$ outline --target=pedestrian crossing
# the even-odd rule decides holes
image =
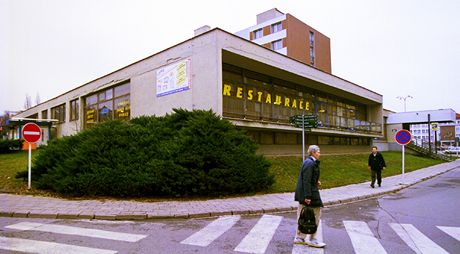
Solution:
[[[326,248],[313,248],[305,245],[293,244],[296,224],[292,216],[266,215],[258,217],[223,216],[210,220],[199,220],[200,229],[195,229],[182,236],[182,240],[175,242],[173,241],[169,244],[177,244],[186,248],[194,248],[192,252],[201,253],[208,253],[207,248],[215,248],[218,244],[213,246],[213,243],[232,238],[225,237],[233,230],[242,235],[225,246],[230,246],[230,252],[241,253],[290,253],[294,254],[305,253],[323,254],[328,252],[337,253],[337,246],[347,250],[340,253],[368,253],[377,254],[394,253],[388,246],[387,240],[380,236],[371,229],[370,223],[363,221],[343,220],[339,230],[346,233],[347,238],[334,243],[335,238],[327,235],[329,228],[324,231],[325,222],[321,220],[315,237],[321,242],[330,243]],[[0,234],[0,252],[3,250],[15,252],[48,254],[55,253],[68,253],[113,254],[119,251],[111,249],[114,245],[106,245],[102,248],[86,247],[84,242],[79,241],[78,245],[59,243],[47,239],[35,240],[21,238],[17,232],[40,232],[63,235],[71,237],[75,236],[129,243],[136,243],[149,236],[142,234],[133,234],[81,227],[68,226],[59,224],[30,222],[26,221],[2,226],[17,233],[13,236]],[[379,227],[386,227],[392,236],[391,240],[400,239],[400,244],[406,246],[406,252],[411,250],[415,253],[449,253],[446,246],[441,246],[412,224],[396,223],[388,223]],[[451,241],[460,241],[460,227],[442,226],[432,226],[432,230],[437,230],[437,234],[443,235]],[[289,237],[281,237],[280,230],[284,234],[288,231]],[[152,237],[156,239],[160,234]],[[280,251],[280,244],[284,249]]]
[[[283,220],[283,216],[267,215],[263,215],[242,240],[235,246],[234,251],[241,253],[265,253],[277,229]],[[389,254],[382,244],[380,237],[376,237],[367,223],[363,221],[355,221],[345,220],[343,223],[344,229],[350,240],[352,247],[354,253],[359,254],[369,253],[376,254]],[[389,223],[388,225],[405,244],[416,253],[427,254],[436,253],[443,254],[448,252],[425,235],[414,226],[410,224]],[[219,218],[184,240],[181,244],[200,246],[205,247],[211,244],[228,231],[242,218],[239,216],[228,216]],[[298,244],[293,244],[293,242],[287,243],[292,245],[292,254],[305,253],[309,253],[320,254],[327,253],[327,248],[314,248]],[[460,227],[450,227],[436,226],[440,230],[460,242]],[[321,242],[324,242],[323,237],[323,224],[321,220],[315,237]],[[212,236],[207,236],[208,232]],[[296,225],[291,225],[295,228]]]
[[[76,236],[127,242],[135,243],[143,239],[148,235],[137,234],[133,234],[86,228],[61,225],[37,223],[33,222],[21,222],[14,224],[5,226],[5,228],[20,231],[26,231],[43,232],[56,234]],[[45,241],[25,239],[14,237],[8,237],[0,236],[0,250],[16,251],[20,252],[46,254],[58,253],[75,254],[85,253],[92,254],[112,254],[117,253],[117,251],[98,248],[93,248],[81,246]]]

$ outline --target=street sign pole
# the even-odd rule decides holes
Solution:
[[[22,136],[24,140],[28,142],[28,171],[28,190],[32,189],[31,188],[31,157],[32,143],[34,143],[38,141],[41,137],[41,130],[39,126],[37,124],[33,123],[28,123],[23,126],[22,131]]]
[[[32,189],[31,188],[31,151],[32,145],[29,141],[28,144],[28,190]]]
[[[406,184],[404,183],[405,165],[405,145],[409,144],[412,138],[410,131],[403,129],[396,132],[395,137],[396,142],[402,146],[402,150],[401,148],[402,154],[402,178],[400,184]]]
[[[302,162],[305,161],[305,129],[304,114],[302,114],[302,158],[303,158]]]
[[[401,184],[404,184],[404,180],[405,168],[405,145],[402,145],[402,179]]]

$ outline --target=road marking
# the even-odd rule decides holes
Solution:
[[[195,245],[205,247],[207,246],[227,231],[234,226],[236,222],[240,220],[240,216],[222,216],[212,222],[202,229],[181,242],[181,244]]]
[[[133,234],[115,232],[109,231],[68,226],[37,223],[27,222],[22,222],[12,225],[6,226],[6,228],[19,230],[29,230],[62,234],[83,236],[88,237],[100,238],[121,241],[136,242],[148,236],[147,235]]]
[[[58,243],[15,238],[0,237],[0,249],[13,251],[34,253],[43,254],[53,254],[58,253],[75,254],[79,254],[83,253],[88,254],[112,254],[117,253],[117,251],[101,249],[85,247],[73,245],[62,244]]]
[[[292,251],[292,254],[308,253],[309,254],[322,254],[324,253],[324,249],[322,248],[318,248],[310,247],[306,245],[298,244],[294,244]],[[322,222],[320,219],[317,231],[315,236],[318,241],[323,242]],[[305,237],[309,237],[308,235]],[[296,225],[297,227],[297,222]]]
[[[385,254],[387,253],[383,247],[378,240],[373,234],[369,227],[365,222],[359,221],[343,221],[345,227],[348,234],[350,238],[354,249],[356,254],[366,253],[366,254],[370,253],[375,254]]]
[[[460,241],[460,227],[452,227],[436,226],[440,229],[451,236],[452,237],[459,241]]]
[[[247,253],[264,253],[268,246],[274,234],[280,223],[283,218],[282,216],[263,215],[257,223],[239,244],[234,250],[237,251]]]
[[[439,246],[418,230],[411,224],[402,224],[390,223],[389,225],[411,249],[417,253],[436,253],[438,254],[449,253]]]

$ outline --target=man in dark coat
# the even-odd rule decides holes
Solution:
[[[304,161],[300,170],[295,193],[295,201],[299,201],[299,205],[297,213],[297,222],[304,206],[311,206],[315,215],[316,223],[319,227],[319,223],[321,212],[320,208],[324,206],[323,205],[320,195],[319,190],[321,183],[319,180],[320,176],[319,162],[320,155],[320,151],[319,147],[315,145],[311,145],[308,149],[309,157]],[[313,247],[323,248],[326,244],[318,241],[315,236],[316,234],[311,234],[307,239],[307,235],[297,230],[296,236],[294,242],[296,244],[306,244]]]
[[[381,153],[376,150],[378,150],[376,146],[372,146],[372,152],[369,156],[368,161],[368,167],[370,171],[371,169],[371,180],[372,178],[371,185],[370,185],[373,189],[375,186],[375,181],[377,177],[377,180],[378,186],[380,187],[382,182],[381,175],[382,169],[386,169],[386,165],[383,157]]]

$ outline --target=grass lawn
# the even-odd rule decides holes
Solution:
[[[368,181],[370,180],[370,173],[367,167],[367,159],[369,154],[358,154],[354,155],[322,155],[320,169],[321,167],[321,179],[323,189]],[[19,193],[26,193],[46,195],[52,195],[54,194],[34,189],[32,183],[32,191],[27,191],[27,182],[22,179],[15,179],[16,172],[27,170],[27,165],[28,151],[14,153],[6,154],[0,154],[0,192]],[[272,164],[270,171],[275,175],[275,183],[266,193],[294,192],[298,174],[302,161],[300,157],[270,157],[269,160]],[[382,152],[388,168],[382,172],[382,177],[385,177],[401,173],[401,152]],[[442,161],[406,154],[405,167],[406,172],[442,163]],[[37,153],[33,150],[32,157]]]
[[[321,174],[320,178],[323,189],[363,182],[370,181],[370,172],[367,166],[367,162],[369,154],[356,154],[354,155],[322,155],[320,159],[320,166]],[[269,191],[270,193],[287,192],[291,192],[295,191],[298,175],[302,161],[301,157],[273,157],[269,159],[272,164],[271,171],[275,176],[276,182]],[[402,163],[401,152],[381,152],[388,167],[382,173],[382,178],[384,177],[401,174]],[[442,161],[406,154],[405,157],[405,172],[408,172],[442,163]]]
[[[8,192],[19,193],[27,190],[27,182],[24,182],[23,179],[15,179],[16,172],[27,170],[28,156],[28,151],[21,151],[13,153],[5,154],[0,154],[0,191],[4,192]],[[34,155],[34,150],[32,153],[32,158]]]

